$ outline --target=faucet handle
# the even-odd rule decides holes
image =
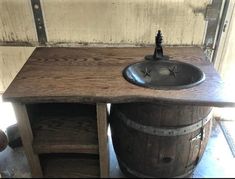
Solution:
[[[161,46],[163,39],[162,34],[160,30],[158,30],[158,32],[156,36],[155,37],[155,45],[157,46]]]
[[[156,36],[155,37],[155,49],[153,57],[154,59],[158,59],[163,58],[163,54],[162,43],[163,38],[160,30],[158,30],[158,32]]]
[[[156,36],[155,37],[155,48],[154,53],[153,55],[149,55],[145,56],[145,59],[148,60],[168,60],[169,58],[168,56],[164,56],[163,53],[162,43],[163,39],[162,34],[160,30],[158,30],[158,32]]]

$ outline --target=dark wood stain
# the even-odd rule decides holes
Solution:
[[[99,151],[98,146],[97,125],[95,105],[68,104],[49,103],[51,104],[35,104],[27,105],[27,109],[32,126],[32,130],[34,135],[33,148],[36,153],[59,153],[63,152],[70,153],[85,153],[98,154]]]
[[[213,106],[234,106],[235,99],[227,95],[222,80],[212,65],[206,61],[202,49],[195,47],[170,47],[165,49],[165,54],[171,56],[172,59],[190,63],[198,67],[204,71],[206,75],[206,80],[201,84],[192,88],[179,90],[157,90],[149,89],[133,85],[126,81],[122,75],[122,70],[128,65],[142,60],[146,54],[152,54],[154,48],[37,48],[23,67],[4,94],[3,97],[6,101],[19,101],[24,103],[56,101],[59,102],[82,102],[95,103],[102,102],[116,103],[137,101],[160,102],[158,101],[189,104]]]
[[[211,129],[211,119],[203,128],[205,131],[203,140],[199,138],[194,140],[190,140],[202,133],[201,132],[202,128],[196,130],[187,134],[176,136],[163,136],[148,134],[137,130],[125,124],[117,113],[122,112],[128,119],[142,125],[160,128],[173,128],[175,129],[193,124],[206,117],[211,112],[211,107],[184,105],[175,105],[140,103],[125,103],[121,104],[111,104],[110,123],[114,148],[119,162],[120,167],[127,176],[134,176],[143,177],[138,174],[150,177],[168,177],[186,176],[191,173],[193,169],[197,166],[198,162],[201,158],[209,138]],[[192,110],[194,114],[192,116]],[[134,173],[128,171],[134,171]]]
[[[57,154],[49,154],[51,155],[45,154],[40,156],[41,161],[43,170],[44,177],[47,178],[97,178],[100,176],[99,165],[99,160],[97,156],[90,155],[68,154],[61,153]]]

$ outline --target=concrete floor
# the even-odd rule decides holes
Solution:
[[[204,154],[202,158],[193,175],[194,178],[234,178],[235,176],[235,172],[234,168],[235,164],[235,158],[234,158],[222,131],[219,124],[215,121],[214,124],[210,139],[207,146]]]
[[[218,123],[216,122],[215,121],[215,125],[212,131],[210,139],[207,146],[204,154],[202,158],[193,175],[194,178],[234,178],[235,176],[235,167],[234,169],[235,163],[235,159],[232,154],[224,135]]]
[[[193,174],[193,178],[222,178],[235,177],[235,172],[234,168],[235,164],[235,158],[233,158],[232,154],[226,141],[222,131],[220,127],[215,120],[214,124],[210,139],[207,146],[204,154],[201,160]],[[0,171],[2,178],[9,177],[15,178],[20,177],[26,177],[26,178],[31,176],[29,170],[28,164],[22,148],[17,148],[13,150],[9,147],[0,153]],[[121,172],[118,165],[111,141],[109,145],[110,147],[110,177],[125,177]]]
[[[2,178],[27,178],[31,177],[31,176],[27,160],[26,158],[22,147],[16,148],[14,150],[9,147],[8,147],[2,152],[0,152],[0,173]]]

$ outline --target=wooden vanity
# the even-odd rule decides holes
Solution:
[[[107,103],[151,102],[169,103],[189,105],[220,107],[233,106],[235,103],[235,99],[231,99],[227,93],[222,81],[212,64],[205,60],[203,50],[197,47],[169,47],[164,49],[166,55],[170,56],[172,59],[192,64],[198,67],[205,73],[206,77],[205,81],[199,85],[191,88],[178,90],[155,90],[137,86],[130,83],[125,80],[122,75],[122,71],[128,65],[143,60],[144,56],[153,52],[153,48],[66,48],[36,48],[33,53],[3,95],[4,100],[12,102],[16,114],[25,152],[28,159],[33,177],[57,177],[109,177],[109,162],[107,130],[108,121],[107,118]]]

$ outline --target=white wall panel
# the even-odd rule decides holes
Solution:
[[[0,41],[9,42],[9,41],[20,42],[33,42],[37,41],[37,36],[31,7],[30,0],[0,0]]]
[[[139,44],[143,43],[146,44],[154,43],[154,37],[157,30],[161,29],[164,36],[165,44],[176,45],[202,45],[203,41],[206,24],[204,17],[205,9],[210,0],[125,0],[41,0],[48,39],[50,43],[72,42],[91,43],[108,43]]]
[[[4,46],[6,47],[0,47],[0,93],[4,92],[16,75],[22,67],[35,48],[36,47],[8,47]]]

